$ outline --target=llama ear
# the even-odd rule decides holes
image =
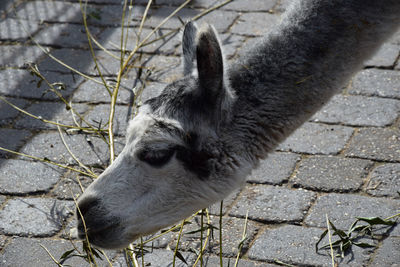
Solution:
[[[207,25],[197,34],[197,45],[196,52],[197,64],[199,79],[200,84],[203,89],[208,90],[205,93],[212,97],[217,96],[223,84],[223,60],[222,53],[219,41],[215,30],[211,25]]]
[[[189,21],[185,26],[183,34],[182,46],[183,50],[183,68],[184,76],[191,74],[193,72],[195,60],[196,58],[196,42],[197,28],[194,22]]]

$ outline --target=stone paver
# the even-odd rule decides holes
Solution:
[[[367,69],[362,71],[355,75],[352,82],[352,86],[349,90],[349,94],[358,94],[370,96],[377,96],[400,99],[400,72],[391,70],[371,69]]]
[[[173,265],[173,254],[174,254],[173,250],[167,250],[155,249],[148,253],[144,254],[143,261],[141,256],[138,256],[138,261],[140,264],[144,263],[144,266],[172,266],[181,267],[192,266],[197,258],[195,254],[188,252],[180,252],[186,262],[184,262],[176,256],[175,261],[175,265]],[[113,266],[126,266],[126,259],[121,256],[116,258]]]
[[[3,235],[0,235],[0,252],[5,246],[7,241],[7,237]]]
[[[16,237],[11,240],[9,245],[5,248],[3,252],[0,252],[0,262],[4,267],[19,266],[25,266],[28,262],[30,266],[34,267],[51,266],[56,266],[46,251],[45,248],[49,251],[56,260],[59,260],[62,255],[67,251],[74,248],[68,240],[61,240],[39,239]],[[72,257],[64,262],[64,266],[77,266],[82,267],[90,266],[90,264],[80,257]],[[103,255],[103,260],[96,259],[97,266],[109,266]],[[108,251],[107,254],[111,254]],[[107,256],[112,256],[112,254]]]
[[[238,197],[241,191],[245,189],[240,188],[234,191],[226,197],[223,201],[222,214],[225,215],[230,208],[230,207]],[[216,202],[208,208],[210,213],[210,214],[219,216],[221,212],[221,202]]]
[[[400,112],[400,101],[391,99],[385,99],[357,96],[351,96],[335,95],[329,103],[323,107],[320,111],[313,116],[313,121],[328,123],[343,124],[357,126],[378,126],[380,127],[390,125],[397,119]]]
[[[38,77],[30,75],[30,73],[26,70],[6,69],[4,70],[0,70],[0,82],[2,86],[0,86],[0,93],[3,95],[18,97],[33,98],[39,100],[49,100],[60,99],[57,95],[49,90],[49,86],[45,82],[40,80]],[[65,97],[69,96],[74,89],[82,82],[82,79],[77,76],[69,74],[61,74],[53,72],[40,71],[50,83],[62,83],[65,87],[58,91]],[[61,89],[60,87],[53,87],[56,89]]]
[[[280,12],[282,13],[286,11],[290,4],[291,4],[292,0],[279,0],[278,2],[277,0],[277,5],[273,8],[274,12]]]
[[[0,125],[6,125],[10,123],[18,116],[19,112],[18,110],[7,104],[7,103],[0,100]],[[6,100],[10,102],[16,106],[21,108],[23,109],[30,103],[24,100],[12,98],[5,98]]]
[[[318,254],[315,251],[315,243],[318,241],[323,230],[318,228],[309,228],[291,225],[284,226],[265,230],[259,237],[249,251],[249,258],[256,260],[262,260],[271,262],[278,260],[282,262],[296,265],[300,264],[304,264],[312,266],[331,266],[331,259],[328,251],[320,250]],[[344,259],[339,262],[339,266],[361,266],[368,261],[369,255],[359,248],[355,247],[352,255],[347,255]],[[321,244],[325,244],[328,242],[324,242]]]
[[[144,257],[144,262],[148,264],[149,262],[151,265],[160,266],[168,266],[168,265],[172,266],[173,252],[174,251],[162,250],[156,250],[152,253],[146,254]],[[184,253],[181,253],[187,263],[194,263],[195,259],[196,259],[195,255],[192,253],[188,253],[182,252]],[[187,264],[183,262],[179,259],[177,257],[176,261],[176,265],[174,266],[181,267],[187,266]]]
[[[7,196],[0,195],[0,206],[4,203],[5,203],[7,198],[5,197]]]
[[[53,1],[41,1],[37,2],[27,2],[17,7],[15,15],[16,18],[22,18],[29,21],[31,23],[36,24],[41,21],[46,22],[73,22],[77,23],[82,21],[82,16],[80,10],[80,5],[77,3],[73,3]]]
[[[247,180],[253,183],[280,184],[286,182],[296,166],[296,162],[300,160],[300,156],[295,154],[289,153],[274,153],[269,155],[267,159],[261,161],[259,167],[254,170]]]
[[[277,0],[253,0],[250,5],[245,1],[234,1],[228,4],[223,8],[225,9],[234,10],[242,12],[245,11],[258,11],[258,12],[262,11],[267,12],[271,10],[276,4]]]
[[[390,237],[385,240],[384,240],[382,245],[378,250],[372,262],[372,266],[384,266],[399,267],[400,265],[400,254],[395,252],[400,251],[400,238],[392,238]]]
[[[152,53],[168,55],[173,54],[180,44],[181,43],[180,36],[177,32],[170,34],[171,30],[161,29],[152,34],[150,38],[146,43],[150,43],[142,47],[139,51],[147,53]],[[99,42],[106,48],[112,50],[120,50],[121,44],[121,28],[120,27],[116,28],[108,28],[102,32],[98,39]],[[138,39],[138,29],[134,28],[130,28],[126,34],[126,30],[124,30],[124,37],[127,34],[128,38],[126,42],[126,50],[131,51],[136,47],[138,41],[140,42],[150,34],[152,30],[147,28],[143,29]],[[162,37],[167,34],[169,34],[168,36]],[[158,42],[154,40],[159,39]]]
[[[264,263],[257,262],[245,259],[240,259],[238,265],[236,266],[241,267],[269,267],[278,267],[279,265]],[[206,255],[203,262],[204,266],[212,267],[213,266],[221,266],[220,263],[220,259],[218,256],[210,255]],[[234,266],[236,259],[234,258],[227,258],[223,257],[222,260],[222,266]]]
[[[305,214],[315,197],[314,193],[303,190],[292,190],[281,187],[263,186],[249,186],[243,191],[238,200],[232,208],[230,214],[244,218],[248,212],[248,217],[259,221],[276,222],[289,222],[300,221],[304,218]]]
[[[49,24],[36,35],[34,37],[35,41],[42,45],[47,45],[61,47],[69,47],[78,48],[89,49],[88,41],[85,29],[83,25],[56,24]],[[92,36],[96,37],[100,32],[100,28],[96,27],[90,27],[89,30]]]
[[[111,103],[111,97],[103,83],[97,83],[91,80],[83,82],[75,92],[73,96],[73,102],[84,102],[92,104],[101,103]],[[119,92],[119,95],[117,101],[118,104],[128,104],[131,102],[131,98],[135,98],[132,90],[135,85],[135,80],[127,80],[123,79]],[[112,88],[112,83],[107,85]]]
[[[380,216],[385,218],[399,213],[400,134],[399,130],[400,74],[400,30],[376,53],[341,93],[337,95],[308,122],[295,132],[248,177],[246,186],[234,192],[224,200],[223,215],[223,266],[234,266],[238,245],[242,240],[245,218],[248,212],[247,232],[239,266],[248,267],[260,266],[273,267],[279,263],[310,267],[331,266],[328,251],[315,254],[315,244],[326,226],[325,213],[338,228],[348,228],[357,216]],[[36,63],[41,73],[51,83],[62,83],[67,87],[59,92],[92,124],[106,126],[111,98],[103,85],[82,77],[48,57],[49,53],[97,81],[101,80],[88,47],[79,0],[53,1],[23,1],[1,0],[0,5],[0,95],[18,106],[44,118],[72,124],[72,117],[58,97],[37,77],[31,75],[26,69],[28,61]],[[73,199],[81,195],[80,178],[83,188],[87,187],[92,179],[70,171],[0,151],[0,266],[56,266],[40,243],[57,259],[65,252],[74,247],[68,242],[69,230],[77,224],[72,215],[74,208]],[[181,45],[182,29],[176,31],[188,19],[226,0],[193,0],[159,29],[149,42],[173,30],[173,34],[142,47],[124,72],[118,96],[115,126],[117,154],[122,150],[128,117],[135,112],[135,106],[160,93],[168,83],[182,77]],[[262,38],[263,33],[274,27],[293,0],[235,0],[201,18],[196,24],[210,23],[215,26],[220,35],[224,55],[229,61],[239,56],[239,52]],[[79,168],[62,143],[56,128],[30,118],[0,101],[0,146]],[[112,92],[120,66],[120,39],[123,2],[112,0],[88,0],[87,20],[91,34],[111,55],[93,42],[99,68]],[[342,260],[336,259],[338,266],[393,267],[398,265],[400,229],[398,225],[390,229],[378,229],[374,232],[376,239],[365,241],[375,244],[377,248],[365,249],[354,247]],[[62,132],[71,151],[85,164],[89,165],[97,175],[109,164],[108,144],[94,135],[74,131]],[[171,232],[145,245],[144,266],[172,266],[177,232]],[[142,39],[176,8],[182,4],[184,0],[154,0],[142,32]],[[129,30],[129,38],[126,43],[128,53],[134,48],[136,33],[148,0],[135,0],[132,8],[128,8],[125,15]],[[195,261],[199,246],[199,233],[183,235],[179,248],[188,265],[177,259],[176,266],[191,266]],[[219,266],[219,233],[215,228],[204,258],[203,266]],[[113,266],[127,266],[125,259],[119,251],[107,251]],[[213,225],[218,227],[220,204],[216,203],[209,208]],[[64,266],[90,266],[82,258],[74,257],[64,262]],[[198,218],[185,226],[186,232],[199,229]],[[28,38],[32,36],[43,46],[44,51]],[[109,266],[108,262],[97,260],[98,266]],[[136,253],[141,266],[141,252]],[[80,249],[82,244],[75,240],[75,245]]]
[[[396,214],[399,212],[400,202],[399,200],[376,198],[369,198],[369,197],[351,194],[330,194],[319,197],[305,220],[306,225],[321,227],[326,227],[326,213],[330,221],[339,229],[348,229],[353,222],[355,221],[356,217],[381,217],[383,219]],[[399,228],[398,224],[393,231],[398,233]]]
[[[284,142],[278,147],[279,150],[290,151],[302,153],[317,154],[336,154],[340,152],[350,138],[353,132],[353,129],[345,126],[329,125],[310,123],[306,123],[298,129]]]
[[[347,156],[381,160],[386,161],[400,161],[400,130],[395,128],[366,128],[360,130],[354,137],[351,141],[349,146],[345,153]]]
[[[338,191],[342,192],[355,191],[361,188],[362,184],[368,173],[368,169],[372,164],[370,161],[358,159],[350,159],[338,157],[326,156],[312,156],[301,161],[295,177],[290,182],[296,187],[301,187],[313,190],[324,191]]]
[[[84,50],[68,48],[64,48],[60,49],[56,49],[52,50],[51,54],[55,57],[71,67],[80,71],[86,74],[95,75],[99,75],[94,63],[93,58],[89,50]],[[96,54],[96,58],[98,62],[98,65],[102,75],[115,75],[119,69],[120,65],[120,61],[103,51],[98,51]],[[55,71],[63,73],[72,73],[69,69],[50,58],[45,58],[39,65],[38,63],[39,69],[46,71]]]
[[[64,138],[71,151],[85,164],[92,165],[99,165],[103,166],[108,164],[109,158],[108,147],[106,143],[98,137],[94,137],[85,135],[68,135],[64,134]],[[50,160],[63,163],[73,164],[77,164],[73,158],[68,152],[61,139],[58,132],[51,132],[47,133],[42,133],[36,136],[25,146],[21,150],[23,153],[39,157],[45,157]],[[116,151],[122,151],[122,145],[121,141],[116,140]]]
[[[113,27],[121,25],[122,17],[123,13],[122,4],[121,2],[116,3],[115,1],[111,3],[106,5],[98,5],[96,4],[92,5],[88,5],[87,9],[88,21],[89,25],[103,26]],[[132,25],[133,21],[139,21],[142,19],[142,15],[145,9],[145,6],[140,6],[135,4],[131,10],[132,11],[127,10],[125,14],[126,19],[131,11],[131,14],[130,20],[132,20],[129,25]],[[83,15],[79,14],[81,17]]]
[[[126,129],[127,129],[127,125],[129,121],[133,115],[132,113],[133,111],[131,107],[117,105],[115,108],[114,133],[118,135],[125,135]],[[87,114],[85,118],[91,123],[97,124],[101,122],[103,126],[107,121],[102,121],[103,119],[108,117],[110,112],[110,105],[98,105]]]
[[[44,53],[39,47],[33,46],[23,46],[19,44],[17,45],[0,45],[0,54],[2,55],[0,58],[0,68],[10,67],[15,68],[15,67],[20,68],[24,67],[27,62],[36,62],[44,57]],[[19,78],[18,80],[14,81],[19,82]]]
[[[181,59],[178,57],[174,57],[158,55],[147,56],[142,58],[141,64],[146,67],[151,68],[151,74],[149,77],[150,80],[162,83],[169,83],[179,78],[182,78],[183,74],[181,66]]]
[[[383,45],[382,46],[372,58],[364,63],[366,65],[365,66],[386,67],[393,67],[398,57],[400,49],[400,46],[388,43],[387,43]]]
[[[24,20],[13,19],[9,19],[0,21],[0,40],[5,41],[24,41],[34,34],[40,27],[38,24],[34,23],[33,24],[28,22]]]
[[[80,185],[82,185],[83,188],[87,188],[93,180],[93,179],[88,177],[79,175],[73,172],[69,172],[61,178],[59,182],[55,185],[53,189],[51,190],[50,195],[57,198],[58,199],[73,200],[74,198],[77,199],[78,197],[82,192]]]
[[[222,234],[223,238],[222,247],[222,255],[227,256],[235,257],[239,253],[238,248],[241,241],[242,243],[241,254],[245,253],[249,247],[250,243],[253,239],[258,230],[259,225],[251,221],[246,221],[243,219],[230,218],[226,219],[223,219],[223,225]],[[214,241],[210,250],[216,254],[219,254],[219,242],[217,237],[215,237]],[[242,242],[243,232],[246,226],[246,239]],[[216,223],[219,218],[215,218],[215,222],[214,226],[219,227],[217,223]],[[218,233],[216,229],[215,234]]]
[[[247,250],[259,227],[257,223],[243,219],[233,218],[223,218],[223,225],[222,234],[223,238],[222,247],[222,254],[227,257],[235,257],[238,252],[238,247],[242,239],[244,229],[246,226],[246,238],[243,242],[242,254]],[[201,228],[199,216],[197,221],[185,227],[180,242],[181,249],[186,250],[189,248],[200,249],[200,233],[199,231]],[[219,253],[219,247],[220,243],[219,238],[219,217],[215,216],[211,216],[211,225],[215,227],[211,238],[210,238],[207,250],[217,254]],[[171,242],[171,247],[176,247],[176,242],[179,234],[176,234],[172,243]],[[208,223],[206,218],[203,223]],[[203,233],[204,236],[206,234],[206,230]]]
[[[152,82],[143,89],[143,91],[138,97],[139,104],[144,103],[145,101],[158,95],[163,91],[167,84],[163,83]]]
[[[41,198],[18,198],[9,200],[0,212],[0,233],[9,235],[32,236],[40,237],[47,236],[51,236],[60,231],[65,221],[73,212],[74,203],[70,201],[69,202],[60,200]]]
[[[366,189],[367,193],[374,196],[390,196],[394,198],[400,198],[400,164],[385,164],[380,166],[379,166],[373,170],[370,180]]]
[[[228,28],[232,25],[234,21],[238,16],[237,12],[225,11],[221,11],[217,12],[212,12],[201,18],[198,23],[201,25],[202,22],[218,21],[218,23],[214,25],[218,32],[222,33],[228,30]],[[182,26],[181,19],[184,21],[199,14],[197,10],[186,8],[184,8],[178,12],[176,16],[166,22],[162,27],[169,29],[175,29]],[[153,28],[159,25],[165,17],[169,16],[176,8],[170,7],[164,7],[157,9],[150,9],[146,25]],[[139,20],[136,23],[136,27],[140,24]]]
[[[21,130],[10,129],[4,128],[0,128],[0,147],[2,147],[9,150],[14,150],[14,151],[22,145],[31,135],[31,133],[27,131]],[[0,157],[4,157],[6,155],[11,156],[11,154],[2,150],[0,150]]]
[[[52,188],[58,181],[63,172],[62,170],[50,167],[42,163],[34,162],[28,162],[20,160],[4,160],[0,159],[0,164],[2,171],[0,175],[0,193],[13,194],[23,194],[45,192]]]
[[[42,118],[56,123],[59,122],[63,122],[61,123],[67,125],[76,126],[75,125],[72,113],[66,110],[66,104],[61,102],[46,102],[42,101],[33,104],[28,108],[24,109],[29,113]],[[57,125],[49,123],[44,122],[26,115],[22,115],[20,119],[15,122],[15,128],[38,129],[57,129]],[[73,109],[79,114],[81,115],[89,110],[89,106],[82,104],[72,104]],[[81,121],[77,115],[74,116],[76,120],[81,123]]]

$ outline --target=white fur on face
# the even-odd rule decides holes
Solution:
[[[159,150],[172,145],[182,145],[183,141],[177,136],[167,132],[152,131],[155,126],[155,118],[143,111],[138,114],[128,127],[127,144],[115,161],[94,183],[89,186],[79,200],[79,205],[91,199],[96,199],[83,215],[87,226],[89,239],[94,245],[105,248],[125,247],[136,238],[143,235],[152,233],[160,229],[171,225],[189,216],[198,210],[207,207],[216,201],[223,199],[226,193],[241,185],[242,179],[219,179],[211,176],[205,180],[199,179],[197,175],[185,169],[182,164],[174,155],[166,164],[160,167],[155,167],[138,159],[137,152],[145,145]],[[179,122],[163,118],[163,121],[179,128]],[[153,134],[148,136],[149,129]]]

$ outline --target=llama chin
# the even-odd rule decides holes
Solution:
[[[183,36],[183,78],[168,85],[160,95],[149,100],[140,108],[137,116],[130,122],[127,132],[126,146],[118,157],[95,182],[90,185],[78,200],[78,226],[75,234],[83,239],[86,235],[94,245],[105,248],[116,248],[124,246],[139,236],[151,233],[187,217],[194,212],[222,199],[235,189],[242,186],[251,170],[281,142],[308,119],[361,68],[363,61],[372,56],[382,42],[395,32],[400,22],[400,0],[297,0],[285,14],[280,24],[255,45],[245,50],[241,57],[229,67],[225,64],[217,34],[213,27],[208,25],[198,28],[190,21],[186,26]]]

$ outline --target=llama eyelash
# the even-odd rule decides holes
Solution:
[[[169,162],[169,161],[175,152],[175,148],[155,149],[148,148],[144,148],[137,152],[137,156],[141,161],[145,162],[154,167],[161,167]]]

